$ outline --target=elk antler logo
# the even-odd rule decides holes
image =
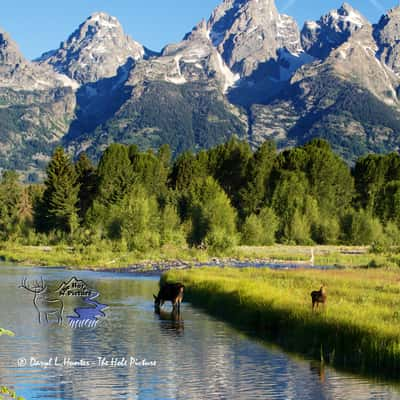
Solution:
[[[62,283],[54,293],[59,298],[50,298],[48,292],[48,288],[41,277],[40,281],[34,281],[30,284],[27,284],[27,278],[23,279],[19,287],[25,289],[34,294],[33,303],[38,313],[39,324],[43,321],[43,317],[48,324],[50,316],[56,316],[58,324],[62,324],[63,320],[64,304],[62,297],[75,297],[82,298],[84,303],[88,305],[87,307],[78,307],[74,308],[75,315],[67,316],[69,326],[73,328],[87,327],[91,328],[97,326],[100,319],[105,317],[104,310],[109,307],[94,300],[99,296],[99,292],[89,288],[87,284],[82,280],[73,277],[68,281]]]
[[[56,316],[58,324],[62,324],[63,318],[64,304],[61,299],[50,298],[48,292],[47,294],[48,289],[47,285],[45,285],[42,276],[40,281],[33,281],[31,284],[27,283],[27,278],[22,279],[21,285],[18,287],[24,289],[34,294],[33,302],[34,306],[37,311],[39,324],[41,323],[44,317],[47,323],[49,322],[49,316]]]

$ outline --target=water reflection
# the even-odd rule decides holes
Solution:
[[[76,273],[78,279],[83,279],[100,293],[99,301],[109,305],[104,320],[94,329],[85,328],[71,329],[66,322],[62,327],[52,324],[39,326],[31,298],[23,295],[17,288],[22,275],[37,280],[42,275],[51,287],[56,287],[59,282],[71,278],[71,272],[62,270],[26,270],[3,268],[0,272],[0,301],[4,306],[0,310],[0,326],[15,330],[15,338],[0,337],[0,384],[11,386],[28,399],[93,399],[101,397],[107,399],[321,399],[400,399],[399,390],[393,387],[341,374],[319,363],[295,360],[284,353],[264,346],[239,334],[227,325],[208,316],[184,303],[180,314],[173,313],[169,307],[162,309],[158,315],[154,313],[152,294],[157,287],[157,279],[141,279],[127,275],[82,272]],[[17,361],[20,357],[48,360],[57,357],[67,364],[62,367],[53,366],[44,369],[28,365],[18,368]],[[94,363],[86,367],[69,367],[68,361],[89,360]],[[111,363],[113,359],[126,360],[129,365],[109,366],[100,363],[105,360]],[[65,306],[71,310],[76,304],[72,301]],[[131,358],[137,359],[130,367]]]
[[[155,308],[155,315],[159,316],[160,324],[160,328],[165,331],[165,333],[179,334],[183,334],[184,330],[184,322],[182,314],[178,309],[174,309],[171,311],[166,311],[160,308]]]
[[[325,365],[323,362],[311,361],[310,364],[310,371],[317,376],[319,380],[321,383],[325,383]]]

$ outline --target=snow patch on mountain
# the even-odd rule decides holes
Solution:
[[[338,10],[332,10],[317,21],[307,21],[304,26],[301,32],[301,41],[303,49],[308,53],[317,58],[322,59],[326,58],[332,50],[338,47],[347,40],[352,35],[363,27],[371,24],[361,14],[345,2]]]
[[[142,59],[146,54],[145,48],[125,34],[121,25],[118,19],[102,12],[92,14],[65,42],[60,45],[59,49],[48,52],[44,54],[36,61],[41,64],[48,64],[55,68],[57,71],[66,75],[82,84],[93,82],[106,78],[116,76],[118,69],[130,59],[136,61]]]

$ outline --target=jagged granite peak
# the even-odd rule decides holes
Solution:
[[[110,143],[117,138],[121,142],[137,143],[141,148],[154,148],[168,142],[175,155],[187,149],[199,149],[221,143],[234,134],[242,138],[246,137],[248,124],[247,115],[229,102],[225,94],[239,77],[234,75],[226,65],[221,56],[210,40],[206,22],[202,21],[178,43],[166,46],[158,57],[137,60],[128,71],[128,78],[111,83],[111,88],[105,91],[103,113],[96,94],[92,99],[92,103],[81,113],[83,117],[74,134],[65,141],[75,154],[83,150],[92,156],[98,157],[105,144]],[[109,112],[108,100],[111,104],[118,103],[112,114],[104,119],[98,117]]]
[[[45,167],[51,153],[63,135],[68,131],[70,122],[73,118],[76,104],[74,91],[77,87],[76,83],[67,77],[56,72],[50,67],[46,65],[38,65],[25,59],[18,47],[7,32],[0,31],[0,154],[0,167],[26,170]]]
[[[193,28],[191,32],[187,33],[184,37],[182,41],[195,39],[197,37],[205,37],[209,40],[209,33],[207,29],[207,23],[205,19],[203,19]]]
[[[307,21],[304,26],[301,32],[301,42],[303,47],[306,52],[317,58],[323,59],[328,56],[332,49],[336,48],[346,41],[352,34],[361,28],[366,25],[370,25],[368,21],[363,15],[345,2],[338,10],[332,10],[317,21]]]
[[[400,143],[400,104],[398,94],[400,79],[393,71],[376,57],[378,47],[373,36],[373,30],[370,25],[366,25],[353,34],[347,41],[334,50],[323,60],[317,61],[299,68],[290,81],[290,86],[268,104],[253,105],[251,110],[252,126],[251,142],[259,144],[266,139],[275,139],[283,147],[304,143],[315,137],[321,137],[330,141],[336,151],[350,161],[354,161],[359,156],[369,152],[379,152],[396,149]]]
[[[42,55],[37,61],[42,64],[46,63],[54,67],[58,72],[63,73],[81,84],[95,82],[101,79],[113,77],[117,74],[118,68],[125,64],[128,59],[138,60],[144,57],[146,52],[145,48],[140,44],[125,34],[123,29],[118,19],[103,12],[96,12],[89,17],[66,41],[62,42],[58,50],[51,51]]]
[[[27,60],[20,51],[18,46],[8,33],[0,30],[0,87],[16,90],[48,90],[52,88],[63,87],[70,87],[74,89],[77,87],[76,83],[67,77],[57,73],[47,66],[40,66]]]
[[[134,86],[145,80],[150,81],[163,81],[179,85],[187,83],[200,82],[206,83],[207,85],[219,88],[224,92],[230,87],[239,79],[239,75],[235,75],[228,67],[217,50],[213,45],[209,35],[206,22],[202,20],[190,33],[186,34],[181,42],[174,44],[167,45],[162,51],[160,57],[153,58],[137,62],[132,71],[129,83]]]
[[[14,65],[23,63],[25,60],[18,47],[16,43],[13,41],[8,33],[0,30],[0,63],[3,65]]]
[[[382,16],[378,24],[374,25],[374,37],[379,47],[378,56],[381,60],[393,70],[396,74],[400,75],[400,6],[387,11],[389,12]]]
[[[226,0],[215,9],[208,22],[208,28],[212,42],[218,49],[227,64],[234,73],[239,73],[241,77],[248,77],[262,64],[279,58],[279,51],[284,49],[293,54],[298,54],[302,52],[298,27],[294,19],[288,16],[280,14],[276,8],[274,0]]]
[[[332,50],[328,57],[322,62],[318,64],[316,63],[304,66],[296,72],[291,81],[292,84],[325,73],[329,73],[334,75],[341,79],[357,85],[373,94],[383,102],[389,105],[399,105],[399,100],[397,94],[397,89],[400,84],[400,79],[394,74],[392,70],[376,58],[378,47],[373,36],[373,30],[370,25],[366,25],[356,32],[344,43],[336,49]]]

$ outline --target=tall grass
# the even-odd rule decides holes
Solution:
[[[169,272],[161,278],[168,281],[182,281],[186,287],[185,297],[195,305],[203,307],[215,315],[237,324],[256,333],[264,338],[275,341],[287,350],[302,353],[312,358],[321,359],[334,365],[357,370],[358,372],[383,374],[398,378],[400,374],[400,275],[394,272],[378,270],[356,270],[324,271],[308,270],[286,271],[274,271],[266,269],[207,269]],[[327,286],[328,298],[326,309],[312,313],[310,291],[319,289],[322,282]]]

